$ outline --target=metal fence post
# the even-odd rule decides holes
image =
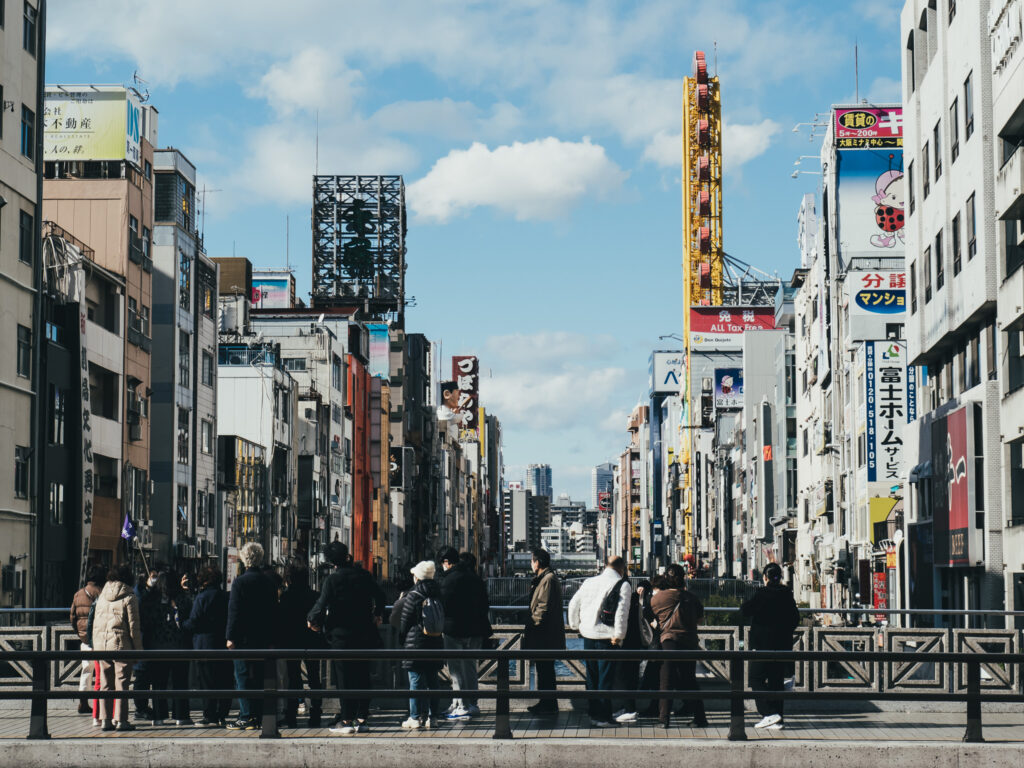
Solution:
[[[967,662],[967,717],[966,730],[962,741],[973,743],[983,742],[981,712],[981,689],[980,661],[972,660]]]
[[[499,656],[497,660],[496,669],[497,674],[496,691],[499,695],[496,699],[496,712],[494,733],[492,739],[512,739],[513,735],[510,725],[510,703],[507,695],[501,695],[502,693],[507,694],[509,690],[509,678],[508,659]]]
[[[747,740],[745,725],[744,700],[743,696],[744,686],[744,663],[742,659],[732,658],[729,663],[731,688],[730,707],[730,723],[728,737],[729,741]]]
[[[263,699],[263,714],[260,738],[279,738],[280,734],[278,729],[277,712],[278,697],[274,696],[269,696]],[[264,691],[268,693],[276,693],[278,689],[277,668],[277,658],[265,658],[263,662],[264,668]]]
[[[48,709],[48,699],[44,697],[32,698],[30,713],[30,730],[27,739],[49,739],[50,735],[48,731],[47,717]],[[49,661],[42,659],[33,659],[31,663],[32,673],[32,690],[36,693],[48,693],[50,689],[49,682]]]

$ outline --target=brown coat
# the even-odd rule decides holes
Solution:
[[[117,580],[106,583],[97,600],[93,624],[93,648],[98,651],[141,650],[143,647],[137,598],[130,587]]]
[[[651,607],[660,627],[660,635],[662,639],[670,639],[695,646],[698,640],[698,624],[704,613],[703,605],[697,596],[684,589],[659,590],[651,599]]]
[[[73,599],[70,611],[70,622],[73,628],[77,633],[81,641],[85,642],[89,613],[93,604],[100,594],[100,588],[93,582],[89,582],[86,586],[76,592]]]
[[[563,602],[561,581],[552,569],[546,568],[533,579],[530,600],[530,613],[525,622],[522,649],[565,649],[565,633],[563,619]]]

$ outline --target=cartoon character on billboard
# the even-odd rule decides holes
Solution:
[[[872,245],[879,248],[894,248],[898,239],[901,244],[905,242],[904,225],[905,221],[904,208],[904,175],[902,169],[892,169],[894,154],[889,154],[889,170],[878,176],[875,182],[875,194],[871,197],[875,205],[875,219],[881,233],[873,235],[870,239]]]

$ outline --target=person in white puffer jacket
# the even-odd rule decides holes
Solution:
[[[571,600],[568,611],[568,625],[577,630],[583,638],[584,650],[607,650],[621,646],[627,632],[627,622],[632,591],[628,580],[625,576],[625,563],[621,557],[612,555],[601,573],[584,581]],[[615,662],[610,660],[586,660],[587,682],[588,690],[612,690],[615,677]],[[604,727],[616,724],[612,717],[612,703],[610,699],[588,699],[588,708],[593,727]],[[614,615],[604,617],[612,623],[602,622],[602,606],[616,588],[619,593]]]

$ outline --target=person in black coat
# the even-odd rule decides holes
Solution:
[[[765,585],[740,607],[742,614],[750,619],[749,646],[754,650],[792,650],[794,632],[800,621],[800,615],[791,590],[782,583],[782,568],[776,563],[770,563],[764,568],[763,579]],[[783,661],[751,661],[749,668],[751,688],[756,691],[780,691],[784,689],[784,681],[788,664]],[[783,715],[783,701],[758,698],[756,702],[758,711],[763,719],[754,727],[778,729],[782,727]]]
[[[486,585],[476,572],[476,557],[470,552],[457,553],[453,548],[443,555],[442,566],[445,572],[440,584],[445,615],[444,648],[449,649],[480,650],[493,633],[489,618],[489,602]],[[478,690],[478,661],[473,659],[448,660],[448,665],[454,689],[470,694],[454,699],[448,715],[448,719],[463,720],[479,714],[476,697],[471,692]]]
[[[309,569],[301,563],[293,563],[287,567],[285,575],[286,588],[281,594],[278,610],[278,628],[277,647],[292,649],[321,649],[327,646],[322,634],[308,628],[308,614],[319,598],[319,593],[309,587]],[[285,663],[287,686],[290,690],[303,688],[301,670],[304,665],[308,684],[311,690],[322,688],[321,663],[319,659],[302,660],[289,658]],[[293,728],[297,727],[298,699],[286,700],[284,718],[280,725]],[[314,728],[320,727],[322,712],[322,697],[311,697],[309,715],[309,727]]]
[[[242,547],[239,555],[246,571],[233,580],[229,602],[226,633],[226,646],[230,649],[265,649],[271,645],[276,624],[276,587],[261,569],[265,552],[261,545],[255,542],[250,542]],[[234,666],[236,689],[240,691],[263,688],[263,665],[260,661],[236,660]],[[259,728],[263,710],[263,701],[259,699],[250,699],[239,696],[239,719],[226,727],[231,730],[254,730]]]
[[[352,564],[346,544],[334,540],[326,546],[324,552],[326,559],[336,567],[324,584],[321,594],[307,614],[308,627],[315,632],[323,629],[329,646],[333,649],[369,649],[381,647],[381,642],[378,628],[382,619],[386,601],[383,591],[369,572]],[[371,687],[371,666],[367,661],[344,660],[332,662],[332,675],[338,690],[353,689],[365,690]],[[369,699],[342,698],[340,718],[330,730],[347,735],[366,732],[370,703]]]
[[[431,561],[422,561],[411,569],[415,585],[397,601],[392,611],[399,611],[398,629],[399,635],[405,649],[438,650],[444,648],[441,634],[428,634],[424,626],[423,610],[425,601],[429,600],[444,604],[440,585],[434,580],[435,564]],[[408,674],[411,692],[440,689],[439,671],[442,665],[441,659],[433,660],[407,659],[401,664]],[[432,728],[440,714],[440,701],[437,697],[415,696],[410,697],[410,717],[401,724],[404,729]]]
[[[228,596],[221,586],[224,577],[216,567],[206,567],[201,570],[198,577],[199,592],[194,599],[189,617],[184,621],[184,627],[192,636],[192,647],[198,650],[221,649],[225,648],[228,604]],[[202,689],[227,689],[233,687],[231,663],[220,660],[195,662],[198,687]],[[230,698],[207,698],[204,702],[202,725],[225,726],[231,703]]]

